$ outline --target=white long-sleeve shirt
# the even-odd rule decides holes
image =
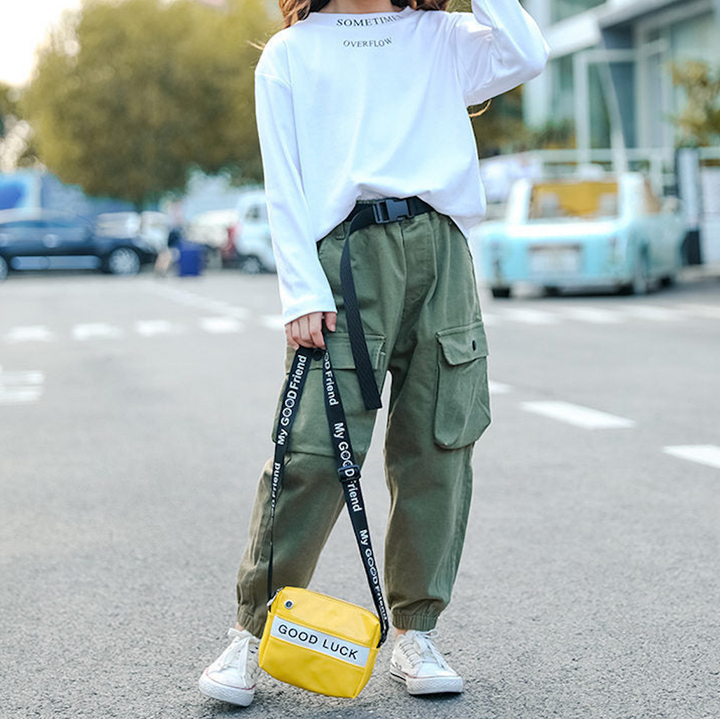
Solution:
[[[353,14],[310,13],[307,18],[273,35],[265,46],[255,71],[256,114],[263,162],[270,228],[276,260],[285,323],[312,311],[336,311],[332,293],[317,256],[316,243],[347,217],[358,199],[418,196],[439,212],[450,216],[466,236],[485,213],[485,198],[479,172],[476,144],[467,108],[502,93],[539,74],[547,61],[548,48],[536,24],[516,0],[472,0],[472,13],[415,10],[409,7],[395,12]]]

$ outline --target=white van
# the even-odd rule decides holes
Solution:
[[[276,272],[276,265],[272,247],[265,194],[264,190],[253,190],[243,194],[237,204],[238,221],[235,227],[234,238],[235,247],[237,254],[239,267],[248,274],[258,274],[264,272]]]

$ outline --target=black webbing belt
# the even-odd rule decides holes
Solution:
[[[408,219],[434,209],[418,197],[414,196],[403,199],[390,198],[363,204],[358,203],[345,221],[350,221],[345,235],[340,267],[340,276],[349,336],[357,375],[366,410],[377,409],[381,407],[380,395],[373,371],[361,318],[351,265],[350,236],[353,232],[373,224],[385,224],[402,219]]]
[[[378,647],[386,640],[389,626],[388,616],[380,582],[379,573],[372,549],[366,512],[360,485],[360,469],[355,461],[346,418],[328,352],[300,347],[296,352],[283,394],[275,441],[275,450],[272,474],[271,502],[270,549],[267,589],[269,601],[274,594],[272,580],[274,545],[274,525],[275,511],[283,480],[285,456],[292,426],[294,422],[310,365],[314,356],[322,359],[323,380],[327,420],[336,460],[338,477],[342,485],[346,504],[372,596],[381,625],[381,637]]]

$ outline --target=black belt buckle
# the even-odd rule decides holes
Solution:
[[[372,206],[375,222],[379,224],[384,224],[401,219],[408,219],[412,217],[410,207],[407,199],[397,199],[389,198],[375,202]]]

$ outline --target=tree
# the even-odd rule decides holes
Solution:
[[[10,120],[16,113],[15,106],[16,104],[12,95],[12,87],[4,83],[0,82],[0,142],[6,137],[6,130]]]
[[[525,147],[528,134],[528,130],[523,120],[522,107],[522,88],[516,88],[495,98],[479,107],[473,107],[468,110],[473,114],[480,113],[471,118],[480,157],[491,156],[500,152],[513,152]]]
[[[712,69],[708,63],[697,61],[689,61],[684,63],[674,64],[671,68],[673,83],[684,90],[687,100],[685,107],[681,113],[673,116],[672,121],[681,132],[680,145],[707,146],[716,143],[720,137],[720,67]]]
[[[0,172],[10,169],[13,163],[8,157],[12,154],[10,146],[10,137],[17,126],[19,121],[16,97],[16,90],[9,85],[0,82]]]
[[[276,30],[261,0],[231,0],[224,11],[189,0],[121,0],[111,3],[89,0],[79,12],[66,14],[39,55],[36,73],[24,99],[42,161],[65,182],[80,185],[88,194],[107,195],[132,201],[139,207],[168,192],[183,190],[189,171],[195,168],[211,173],[229,169],[239,180],[258,182],[262,175],[254,115],[253,72],[260,50],[250,42],[262,41]]]
[[[20,90],[4,83],[0,83],[0,173],[20,167],[30,167],[36,165],[38,161],[36,148],[33,140],[32,131],[29,125],[22,115],[20,98],[22,94]]]

